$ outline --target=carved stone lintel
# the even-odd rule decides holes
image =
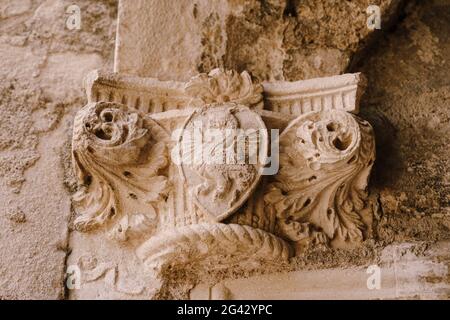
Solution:
[[[80,189],[74,197],[74,206],[78,214],[74,224],[80,231],[105,230],[114,239],[129,242],[135,246],[138,257],[149,265],[183,264],[220,256],[253,259],[285,260],[292,256],[295,245],[328,245],[339,246],[357,243],[363,239],[372,214],[366,191],[368,177],[375,158],[373,133],[369,124],[355,116],[365,81],[361,74],[347,75],[290,83],[253,83],[249,74],[216,69],[209,74],[201,74],[185,84],[111,74],[92,73],[86,80],[89,104],[80,111],[75,120],[73,142],[73,158]],[[239,149],[238,130],[258,132],[255,152],[259,155],[259,162],[185,163],[186,154],[195,158],[196,151],[180,150],[184,142],[197,147],[195,137],[196,124],[200,126],[201,151],[201,155],[229,160],[228,154]],[[269,146],[279,145],[279,171],[274,176],[260,177],[269,156]],[[282,132],[279,138],[269,140],[267,129],[277,129]],[[205,138],[205,131],[216,129],[218,140]],[[248,136],[244,139],[243,149],[250,150],[251,140]],[[218,146],[227,146],[221,152],[216,152]]]

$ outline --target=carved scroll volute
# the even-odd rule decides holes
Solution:
[[[247,107],[233,103],[222,103],[208,105],[201,109],[194,111],[186,121],[180,134],[178,147],[180,151],[180,174],[196,206],[213,221],[219,222],[229,217],[246,202],[258,185],[261,177],[264,165],[267,161],[268,138],[265,124],[259,115]]]
[[[120,104],[100,102],[89,104],[77,113],[74,124],[73,145],[73,162],[80,188],[73,198],[74,207],[78,215],[74,223],[76,228],[82,231],[92,230],[103,226],[109,231],[111,236],[119,241],[154,232],[157,227],[158,213],[164,203],[164,199],[168,186],[164,171],[168,164],[168,156],[167,143],[170,137],[157,123]]]
[[[371,208],[367,201],[367,182],[375,157],[375,145],[372,129],[368,123],[351,114],[344,111],[333,110],[331,111],[310,113],[302,116],[293,121],[280,136],[280,170],[269,186],[265,195],[266,210],[277,216],[279,233],[283,237],[296,242],[308,241],[317,244],[326,244],[331,240],[333,245],[339,246],[362,241],[365,227],[365,214],[371,215]]]

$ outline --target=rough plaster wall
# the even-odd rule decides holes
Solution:
[[[68,221],[71,213],[69,193],[64,185],[63,157],[67,157],[67,150],[73,113],[86,102],[82,88],[82,79],[89,70],[111,64],[114,39],[114,19],[116,15],[116,1],[77,1],[83,13],[82,31],[71,31],[65,28],[67,16],[65,10],[71,1],[0,0],[0,214],[0,299],[14,298],[31,299],[55,299],[64,297],[63,282],[66,256],[68,249]]]

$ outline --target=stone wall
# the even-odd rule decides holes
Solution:
[[[120,45],[114,64],[117,1],[76,0],[82,12],[82,30],[67,30],[65,9],[74,1],[48,0],[2,0],[0,6],[0,200],[0,299],[127,298],[187,298],[194,282],[202,282],[212,286],[217,281],[280,271],[280,266],[247,273],[225,270],[192,279],[182,272],[168,278],[167,283],[160,283],[150,277],[144,287],[134,278],[133,257],[126,251],[119,253],[116,246],[102,240],[100,235],[87,236],[72,229],[73,212],[70,198],[75,189],[70,150],[71,132],[74,115],[86,102],[82,80],[89,70],[104,68],[137,75],[158,77],[164,80],[187,80],[190,76],[218,67],[247,70],[258,80],[296,80],[363,70],[370,82],[360,112],[375,127],[378,151],[376,166],[370,185],[370,193],[379,206],[371,236],[361,247],[351,250],[312,249],[281,269],[297,272],[335,268],[361,268],[374,263],[386,263],[386,247],[406,245],[414,254],[415,268],[420,271],[420,283],[412,280],[412,288],[404,297],[420,297],[421,284],[439,283],[438,291],[426,297],[449,298],[448,280],[449,250],[433,250],[450,237],[449,116],[448,105],[450,90],[448,83],[450,44],[450,2],[443,0],[428,1],[424,4],[399,1],[336,1],[333,5],[315,1],[246,1],[244,6],[241,1],[152,1],[156,15],[136,38],[119,36]],[[82,290],[64,290],[65,266],[79,264],[87,275]],[[368,4],[380,4],[383,20],[381,31],[370,31],[366,25]],[[134,11],[123,11],[118,21],[137,15],[144,0],[122,0],[135,3]],[[427,270],[421,262],[431,260],[439,264]]]

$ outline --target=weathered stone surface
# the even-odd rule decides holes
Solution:
[[[365,78],[358,74],[295,82],[253,83],[248,73],[216,69],[207,74],[200,74],[184,84],[127,76],[93,73],[86,82],[90,102],[75,116],[72,149],[78,191],[73,198],[73,205],[77,214],[74,225],[78,231],[96,233],[126,245],[117,248],[107,264],[117,272],[119,267],[118,254],[129,254],[133,247],[140,262],[129,263],[128,268],[139,270],[135,275],[139,281],[141,269],[152,275],[154,280],[167,281],[164,271],[173,267],[190,269],[187,264],[196,264],[205,272],[216,271],[211,261],[218,261],[223,268],[239,261],[241,267],[286,262],[295,253],[300,256],[304,249],[315,245],[340,247],[359,245],[372,219],[373,207],[365,191],[375,156],[373,134],[369,124],[348,111],[356,112]],[[269,153],[269,141],[280,159],[262,182]],[[82,246],[76,256],[72,254],[68,262],[81,269],[84,251]],[[108,280],[113,296],[118,289],[117,277]],[[280,137],[267,134],[267,127],[284,130]],[[101,265],[84,271],[83,278],[100,268],[103,277]],[[79,297],[91,294],[83,290]],[[268,88],[270,94],[264,94],[264,88]]]
[[[365,107],[362,115],[374,125],[377,138],[378,156],[373,182],[374,189],[379,193],[381,210],[377,233],[379,240],[388,243],[395,241],[430,240],[444,240],[450,237],[449,223],[450,219],[449,149],[450,135],[448,100],[450,96],[448,73],[450,69],[450,62],[447,58],[450,53],[450,26],[448,22],[450,15],[450,3],[446,1],[430,1],[408,9],[408,17],[398,26],[397,30],[380,43],[379,48],[366,60],[362,69],[370,80],[366,95],[362,103]]]
[[[369,5],[379,5],[381,10],[382,26],[386,28],[397,14],[402,2],[398,0],[379,0],[339,1],[335,2],[282,0],[268,1],[201,0],[193,1],[122,0],[119,9],[119,28],[115,71],[146,77],[154,77],[164,80],[180,80],[185,81],[199,72],[207,72],[218,67],[236,70],[240,72],[246,70],[259,80],[285,80],[289,81],[334,75],[344,73],[356,53],[363,49],[374,34],[381,31],[372,30],[367,27],[368,16],[366,10]]]
[[[441,242],[428,247],[422,244],[403,243],[386,247],[383,251],[379,263],[373,265],[361,267],[298,271],[281,274],[271,274],[247,278],[225,280],[214,285],[200,284],[190,291],[190,300],[221,300],[225,299],[244,300],[298,300],[311,300],[320,299],[333,300],[337,298],[342,299],[360,300],[369,299],[448,299],[450,292],[450,284],[447,280],[450,261],[448,253],[450,248],[449,242]]]
[[[86,73],[94,68],[101,68],[108,57],[112,57],[113,45],[108,39],[113,40],[115,7],[113,1],[77,1],[83,12],[83,28],[79,32],[66,29],[66,9],[72,2],[59,0],[37,1],[32,0],[14,1],[0,1],[0,110],[2,115],[0,119],[0,240],[0,299],[16,298],[27,299],[58,299],[64,297],[65,258],[68,252],[68,222],[71,214],[69,193],[64,185],[66,174],[64,161],[71,127],[71,114],[85,99],[82,89],[82,80]]]
[[[74,114],[85,102],[80,79],[86,71],[112,64],[116,8],[116,1],[78,0],[83,16],[82,31],[65,30],[65,9],[71,1],[3,0],[0,4],[0,110],[0,202],[4,205],[0,211],[0,298],[60,298],[64,296],[63,283],[66,254],[72,250],[66,265],[80,265],[84,276],[81,290],[70,290],[69,298],[188,298],[193,282],[206,282],[216,298],[236,296],[236,291],[225,289],[216,283],[257,274],[310,269],[332,269],[330,281],[342,275],[333,268],[352,268],[379,262],[385,245],[421,240],[425,244],[413,250],[414,258],[401,265],[410,271],[402,279],[413,284],[405,297],[448,298],[448,254],[438,250],[436,255],[423,249],[436,240],[447,240],[450,234],[448,175],[448,89],[449,52],[449,2],[445,0],[428,1],[420,6],[410,5],[406,19],[395,32],[376,44],[380,49],[364,53],[361,66],[352,64],[378,31],[372,32],[365,27],[367,1],[345,1],[328,5],[315,1],[247,1],[244,7],[240,1],[215,1],[179,2],[184,11],[173,8],[175,1],[153,3],[160,19],[150,20],[135,35],[151,32],[147,25],[165,29],[150,34],[148,60],[138,52],[127,62],[143,60],[145,75],[185,81],[200,71],[207,71],[217,66],[249,71],[259,80],[294,80],[340,73],[351,65],[354,72],[364,71],[369,79],[368,93],[362,101],[363,116],[375,127],[379,148],[375,174],[370,185],[374,200],[378,199],[379,209],[368,235],[372,238],[353,250],[334,250],[316,248],[284,265],[255,265],[252,271],[239,269],[239,264],[219,270],[213,274],[204,274],[194,265],[187,274],[184,270],[166,270],[166,282],[157,281],[143,269],[136,268],[134,248],[105,241],[102,234],[71,233],[68,246],[67,222],[71,213],[68,193],[62,182],[74,192],[74,181],[70,161],[70,129]],[[395,13],[400,1],[382,1],[383,20],[389,20],[390,12]],[[123,65],[117,59],[116,66],[139,76],[140,65]],[[124,44],[129,50],[140,49],[141,43],[132,37]],[[344,274],[359,281],[366,276],[361,268],[361,273]],[[312,298],[302,290],[290,297]],[[388,286],[393,283],[391,269],[387,266]],[[273,125],[279,125],[288,117],[285,112]],[[316,271],[307,275],[317,275],[318,285],[324,273]],[[418,287],[431,290],[415,297]],[[179,28],[172,22],[180,20],[185,28]],[[327,296],[330,291],[319,291],[318,296]],[[353,289],[357,286],[340,286],[335,287]]]

